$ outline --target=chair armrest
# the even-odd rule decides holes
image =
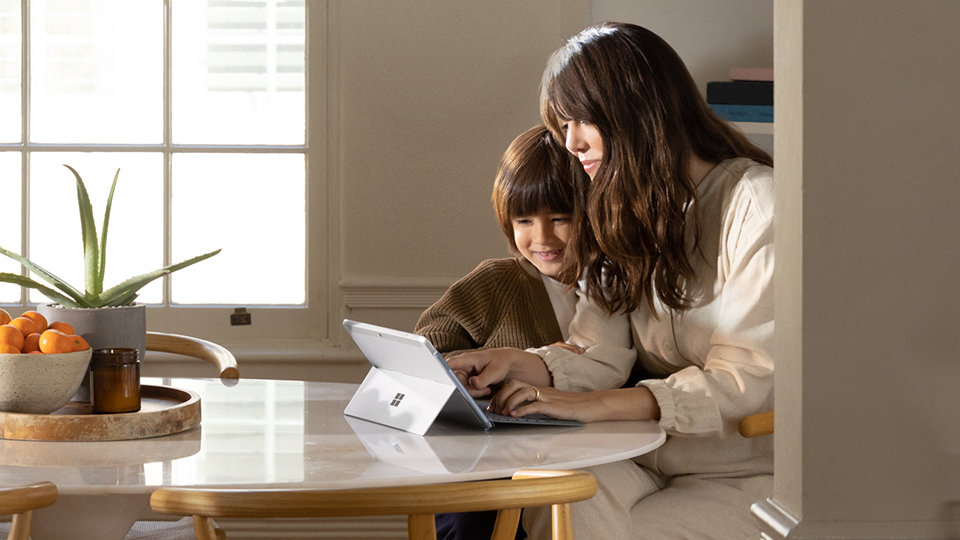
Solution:
[[[738,430],[741,435],[746,438],[752,438],[772,434],[774,431],[774,411],[766,411],[766,412],[749,415],[741,419],[738,425]]]
[[[218,367],[220,379],[239,379],[239,369],[235,358],[230,351],[218,344],[198,338],[176,334],[148,331],[146,337],[146,350],[178,354],[195,357],[205,361],[210,362]]]

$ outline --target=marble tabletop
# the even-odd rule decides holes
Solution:
[[[85,518],[84,502],[102,504],[106,499],[130,509],[116,508],[118,530],[130,523],[147,507],[149,494],[159,486],[172,486],[328,489],[473,480],[507,477],[520,468],[581,468],[637,456],[660,446],[666,438],[661,428],[653,422],[598,422],[579,428],[534,426],[499,426],[489,431],[438,423],[423,437],[345,416],[342,411],[358,386],[353,384],[257,379],[244,379],[229,385],[218,379],[144,378],[143,383],[193,391],[201,396],[201,425],[185,432],[155,438],[99,442],[55,442],[0,439],[0,479],[9,485],[48,479],[57,485],[62,497],[53,508],[59,520]],[[35,523],[35,539],[44,536],[41,510]]]

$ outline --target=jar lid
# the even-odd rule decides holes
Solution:
[[[138,349],[134,348],[107,348],[103,349],[95,349],[92,354],[91,365],[93,368],[115,366],[129,364],[133,364],[139,362],[138,355]]]

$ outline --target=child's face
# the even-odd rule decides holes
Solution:
[[[542,273],[551,277],[556,277],[562,268],[564,252],[570,235],[570,214],[558,213],[542,209],[539,213],[526,216],[519,216],[512,219],[514,240],[521,255],[529,261]]]

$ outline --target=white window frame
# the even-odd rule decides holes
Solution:
[[[170,56],[171,16],[171,0],[163,0],[166,24],[164,30],[164,133],[162,145],[122,145],[88,144],[53,145],[32,143],[29,139],[29,17],[28,0],[21,1],[22,38],[21,72],[23,125],[20,144],[0,144],[0,150],[21,152],[22,184],[27,194],[30,155],[39,152],[112,151],[141,151],[164,153],[164,264],[170,264],[170,164],[173,154],[185,152],[300,153],[305,155],[306,246],[305,303],[301,306],[273,306],[261,305],[171,306],[169,300],[169,276],[165,277],[163,304],[148,304],[148,329],[197,336],[218,342],[234,350],[238,357],[295,359],[320,357],[319,349],[333,345],[329,311],[338,304],[340,293],[329,277],[335,264],[329,260],[328,223],[332,222],[328,206],[327,91],[327,2],[305,0],[306,18],[306,138],[304,146],[237,146],[171,145],[171,60]],[[251,325],[232,326],[230,317],[236,307],[244,307],[251,315]],[[32,309],[35,303],[28,302],[28,291],[22,290],[20,303],[0,305],[10,311]],[[22,241],[26,244],[29,233],[29,213],[25,207],[22,217]],[[255,215],[237,219],[258,219]]]

